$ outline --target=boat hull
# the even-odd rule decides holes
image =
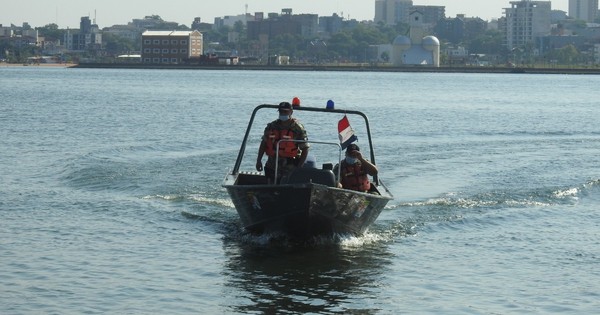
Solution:
[[[282,232],[291,236],[303,238],[320,235],[333,234],[346,234],[359,235],[365,232],[368,228],[377,218],[391,197],[382,196],[378,194],[363,193],[311,183],[280,185],[241,185],[227,184],[227,180],[224,186],[227,190],[233,202],[245,229],[255,233],[273,233]]]

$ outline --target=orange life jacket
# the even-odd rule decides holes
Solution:
[[[360,163],[349,164],[342,160],[342,168],[340,171],[341,183],[344,189],[349,189],[364,192],[370,190],[370,184],[367,173],[363,171],[362,167]]]
[[[295,134],[292,130],[286,129],[270,129],[267,135],[265,151],[268,156],[275,157],[275,152],[278,140],[295,140]],[[279,158],[295,158],[298,154],[298,147],[296,142],[290,141],[283,141],[279,143]]]

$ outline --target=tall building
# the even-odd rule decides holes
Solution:
[[[506,47],[510,50],[516,47],[524,47],[528,45],[535,45],[537,39],[550,34],[551,30],[551,1],[540,1],[523,0],[519,1],[510,1],[511,8],[504,8],[506,21]]]
[[[271,39],[284,34],[292,34],[310,38],[316,36],[319,30],[319,19],[317,14],[308,14],[292,15],[292,9],[282,9],[282,14],[273,13],[269,13],[267,19],[263,19],[263,14],[256,13],[254,21],[247,21],[247,33],[248,39],[255,40],[260,40],[260,36]]]
[[[395,25],[400,22],[409,24],[409,18],[413,4],[413,0],[376,0],[375,5],[375,15],[374,22],[377,23],[382,22],[386,25]]]
[[[569,16],[576,19],[583,20],[590,23],[594,21],[598,14],[599,5],[598,0],[569,0]]]
[[[423,23],[431,24],[434,25],[440,21],[446,18],[445,13],[445,6],[420,5],[415,5],[411,7],[410,12],[419,11],[423,14]]]
[[[89,17],[81,17],[80,23],[80,27],[79,31],[73,32],[68,29],[64,36],[64,42],[67,50],[72,51],[99,50],[102,46],[102,33],[99,28],[97,24],[93,23],[92,22]]]

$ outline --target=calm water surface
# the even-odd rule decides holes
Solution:
[[[34,67],[0,68],[0,314],[298,314],[427,314],[590,314],[600,309],[600,143],[599,76],[475,74],[378,73],[55,69]],[[395,196],[370,231],[363,237],[334,237],[297,245],[275,236],[250,237],[241,231],[235,210],[220,182],[232,166],[251,110],[258,104],[288,101],[298,95],[304,106],[324,106],[329,98],[340,108],[361,109],[370,117],[380,175]],[[317,119],[298,112],[313,140],[328,135]],[[259,129],[251,138],[257,145]],[[266,124],[272,117],[260,117]]]

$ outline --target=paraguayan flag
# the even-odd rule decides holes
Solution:
[[[350,144],[353,142],[358,140],[357,136],[354,133],[354,131],[350,125],[349,121],[346,115],[344,115],[344,116],[338,123],[338,130],[340,142],[342,149],[344,149]]]

